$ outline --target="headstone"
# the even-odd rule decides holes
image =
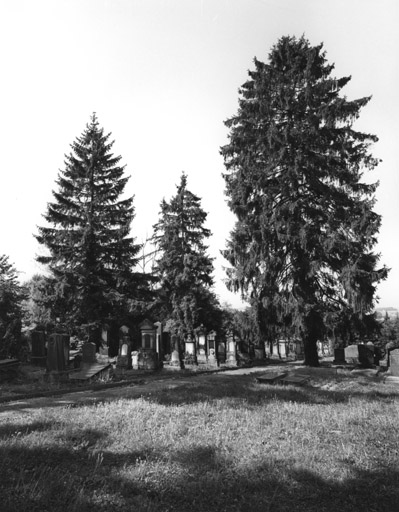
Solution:
[[[119,347],[116,365],[117,368],[122,370],[131,369],[132,367],[131,345],[130,330],[127,326],[122,326],[119,330]]]
[[[144,349],[151,349],[155,351],[156,347],[156,338],[157,328],[150,320],[146,319],[139,325],[141,333],[141,347]]]
[[[156,350],[140,348],[138,352],[138,368],[144,370],[155,370],[157,367],[157,355],[155,351]]]
[[[85,342],[82,346],[82,364],[85,365],[96,363],[96,347],[95,343],[91,342]]]
[[[138,351],[134,351],[131,353],[132,357],[132,367],[135,371],[136,370],[139,368],[138,363],[138,355],[139,355]]]
[[[31,356],[31,364],[38,366],[46,366],[46,337],[44,331],[32,331],[31,336],[32,347]]]
[[[304,357],[304,348],[303,341],[299,339],[297,339],[296,342],[295,351],[296,355],[296,359],[303,359]]]
[[[278,343],[278,351],[280,358],[286,358],[287,356],[287,342],[284,340],[279,340]]]
[[[254,358],[257,360],[263,360],[265,354],[263,349],[259,347],[255,347],[254,350]]]
[[[396,350],[391,350],[389,359],[390,363],[390,372],[392,376],[399,377],[399,349],[394,349]]]
[[[365,368],[370,368],[373,366],[374,362],[374,346],[371,348],[370,346],[366,345],[359,344],[358,347],[359,359],[359,363]]]
[[[344,349],[346,362],[350,364],[359,364],[359,352],[358,345],[349,345]]]
[[[109,355],[108,334],[108,327],[104,326],[101,331],[101,343],[99,349],[99,355],[106,359]]]
[[[178,350],[173,350],[171,354],[170,365],[171,366],[176,366],[180,367],[180,359]]]
[[[231,331],[227,336],[227,345],[226,360],[226,364],[229,366],[237,366],[237,346],[235,338],[233,333]]]
[[[156,351],[158,354],[158,360],[161,362],[163,359],[163,326],[162,322],[155,322],[154,324],[156,328]]]
[[[49,336],[48,348],[47,355],[47,368],[49,372],[57,373],[66,371],[69,359],[69,335],[65,334],[58,334],[54,333]]]
[[[197,363],[195,346],[195,342],[191,336],[189,334],[185,340],[185,345],[184,364],[187,365],[196,365]]]
[[[206,332],[203,328],[198,331],[197,336],[197,344],[198,348],[197,355],[197,360],[199,364],[203,364],[207,362],[206,339]]]
[[[226,362],[226,346],[224,341],[218,341],[217,346],[217,356],[220,363],[223,364]]]
[[[212,331],[208,333],[207,338],[208,365],[214,366],[218,365],[216,350],[217,349],[216,344],[216,331]]]
[[[158,364],[158,356],[156,351],[157,341],[157,326],[147,319],[146,319],[139,325],[141,333],[141,349],[139,350],[138,363],[139,369],[146,369],[151,370],[157,368]]]
[[[338,348],[334,349],[334,357],[333,364],[346,364],[345,355],[345,349],[343,348]]]

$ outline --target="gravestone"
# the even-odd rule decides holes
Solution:
[[[346,364],[345,353],[345,349],[343,348],[338,348],[334,349],[334,357],[333,364]]]
[[[157,326],[147,319],[146,319],[139,325],[141,334],[141,349],[139,350],[138,361],[138,365],[139,369],[145,369],[150,370],[154,369],[158,367],[158,355],[156,351],[157,341]]]
[[[96,347],[95,343],[91,342],[85,342],[82,346],[82,363],[83,365],[87,365],[92,364],[97,362],[96,357]]]
[[[345,360],[350,364],[359,364],[359,352],[358,345],[349,345],[344,349],[345,355]]]
[[[390,365],[390,372],[392,376],[399,377],[399,349],[395,349],[390,351],[389,359]]]
[[[31,362],[33,365],[45,367],[47,358],[46,353],[46,337],[44,331],[32,331],[31,336],[32,347],[31,356]]]
[[[371,348],[370,346],[366,345],[359,344],[358,346],[359,360],[360,365],[365,368],[370,368],[373,366],[374,362],[374,346]]]
[[[184,362],[185,366],[190,365],[196,365],[197,363],[196,353],[195,346],[195,342],[191,336],[189,334],[185,340],[185,347]]]
[[[207,344],[206,332],[204,328],[202,328],[198,331],[197,336],[197,343],[198,347],[197,358],[198,363],[201,364],[207,363],[207,348],[206,344]]]
[[[231,332],[227,334],[227,345],[226,360],[226,364],[229,366],[237,366],[237,346],[235,338],[233,332],[232,334]]]
[[[48,348],[47,353],[47,369],[49,372],[58,373],[66,371],[69,360],[69,335],[65,334],[58,334],[54,333],[49,336]]]
[[[173,350],[171,354],[171,358],[169,364],[171,366],[176,367],[180,367],[180,359],[178,350]]]
[[[224,341],[218,341],[217,346],[217,356],[220,363],[223,364],[226,362],[226,346]]]
[[[116,365],[117,368],[125,370],[130,368],[131,370],[132,366],[131,345],[130,330],[127,326],[122,326],[119,331],[119,347]]]
[[[207,337],[208,365],[214,366],[218,366],[218,363],[216,355],[217,346],[216,345],[216,331],[212,331],[208,333]]]
[[[138,362],[139,353],[138,351],[134,351],[131,353],[132,357],[132,367],[134,370],[138,370],[139,369]]]
[[[158,367],[157,360],[157,355],[155,351],[156,350],[145,349],[141,348],[138,352],[138,369],[147,370],[154,370]]]
[[[284,340],[279,340],[278,343],[278,353],[280,358],[286,358],[287,356],[287,342]]]
[[[162,341],[163,337],[163,326],[162,322],[159,322],[159,321],[154,323],[154,324],[156,328],[156,350],[158,354],[158,359],[160,363],[163,361],[163,345]]]
[[[179,344],[179,339],[177,335],[176,334],[172,334],[170,338],[170,346],[171,350],[170,357],[169,366],[176,367],[181,367],[180,359]]]
[[[109,329],[105,326],[103,326],[101,332],[101,338],[99,350],[99,355],[103,358],[105,359],[109,357],[109,348],[108,341]]]

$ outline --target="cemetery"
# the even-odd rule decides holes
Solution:
[[[153,322],[146,317],[135,330],[123,324],[117,332],[117,339],[110,339],[116,332],[105,325],[101,330],[101,343],[90,341],[90,334],[84,341],[60,331],[47,334],[44,330],[34,329],[29,333],[29,352],[26,362],[15,359],[0,360],[0,399],[2,398],[1,383],[6,383],[10,390],[14,382],[24,383],[24,370],[29,369],[35,380],[31,391],[65,388],[73,389],[84,385],[96,383],[102,384],[132,380],[144,375],[156,374],[212,372],[245,367],[260,367],[255,381],[262,384],[306,385],[310,377],[319,371],[336,375],[338,370],[358,372],[368,370],[370,376],[379,377],[381,383],[388,379],[392,382],[399,381],[399,349],[388,348],[383,359],[378,357],[371,342],[331,349],[328,342],[318,342],[318,351],[322,368],[303,368],[303,349],[300,339],[286,340],[280,339],[271,346],[265,342],[264,350],[248,346],[231,331],[220,335],[214,331],[207,332],[203,326],[199,326],[194,337],[188,336],[181,348],[175,335],[169,333],[167,327],[161,322]],[[285,363],[287,367],[274,372],[274,365]],[[29,378],[24,388],[29,395]],[[262,368],[270,368],[265,373]],[[7,397],[3,392],[3,400]]]

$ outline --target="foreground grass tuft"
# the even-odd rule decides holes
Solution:
[[[399,511],[399,473],[398,460],[399,390],[380,383],[350,378],[320,379],[303,388],[257,385],[252,377],[242,376],[233,383],[221,379],[216,387],[213,379],[192,382],[184,388],[167,388],[146,397],[77,408],[49,409],[33,416],[3,421],[0,425],[0,491],[2,498],[1,511],[86,511],[131,510],[155,512],[178,511],[346,511]]]

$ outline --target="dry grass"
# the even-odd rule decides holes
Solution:
[[[45,511],[185,511],[364,511],[399,511],[399,471],[398,462],[399,388],[346,375],[336,378],[314,378],[307,387],[299,388],[256,384],[253,377],[248,376],[232,379],[194,379],[184,388],[164,388],[160,391],[140,398],[77,408],[63,408],[42,410],[33,416],[22,416],[0,423],[0,487],[2,512]]]

